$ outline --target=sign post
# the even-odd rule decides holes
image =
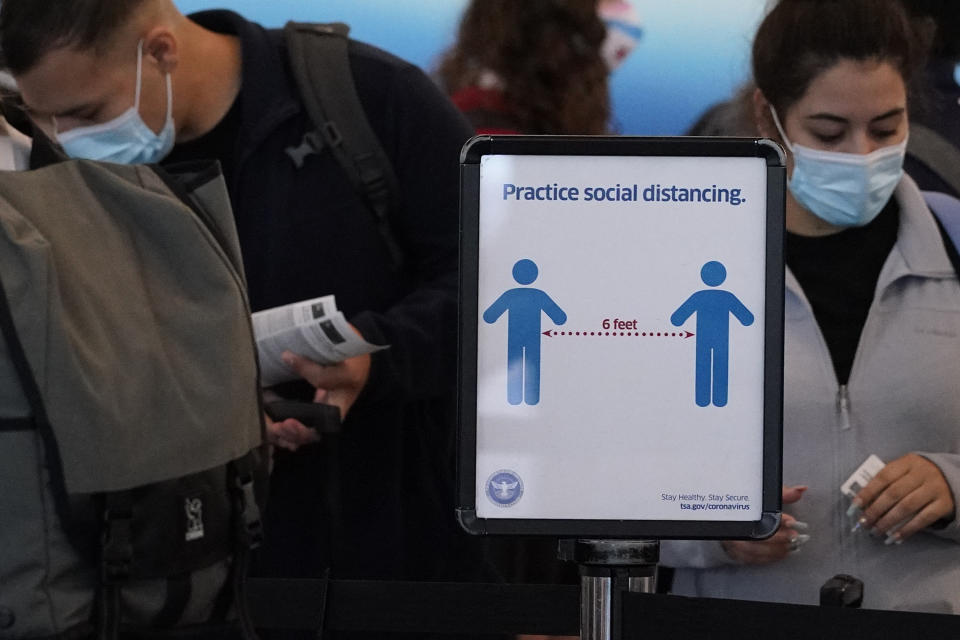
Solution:
[[[534,534],[581,538],[573,546],[589,556],[587,540],[656,540],[664,538],[764,538],[779,527],[782,409],[784,158],[779,146],[762,139],[487,136],[468,141],[461,158],[460,466],[458,514],[463,527],[475,534]],[[629,552],[620,541],[612,557]]]

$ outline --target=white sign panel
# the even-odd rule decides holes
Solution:
[[[476,516],[485,519],[670,520],[753,521],[761,519],[763,470],[767,163],[759,157],[654,157],[485,155],[480,162],[476,428]]]

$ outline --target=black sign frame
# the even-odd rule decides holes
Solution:
[[[772,140],[759,138],[563,136],[486,136],[475,136],[464,145],[461,155],[458,441],[458,521],[471,534],[552,535],[566,537],[681,539],[761,539],[771,536],[779,526],[781,512],[784,289],[784,262],[783,251],[786,181],[784,151]],[[484,155],[705,157],[709,158],[744,157],[765,159],[767,186],[765,301],[762,503],[759,521],[661,520],[637,520],[481,518],[477,515],[476,495],[478,300],[480,208],[480,163]]]

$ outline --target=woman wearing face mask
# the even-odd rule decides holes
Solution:
[[[639,19],[631,4],[625,0],[473,0],[463,14],[456,44],[442,58],[438,73],[441,84],[479,133],[574,134],[601,134],[609,132],[610,106],[608,76],[631,51],[640,35]]]
[[[778,533],[764,542],[664,542],[662,562],[677,568],[673,591],[683,594],[815,604],[822,584],[836,574],[847,573],[864,581],[864,608],[960,613],[960,532],[954,499],[960,488],[960,287],[936,223],[913,181],[901,171],[908,132],[908,85],[922,58],[919,41],[900,5],[890,0],[782,0],[762,23],[753,45],[754,107],[761,134],[779,141],[787,150],[788,175],[786,259],[784,421],[784,516]],[[841,484],[873,453],[886,465],[853,499],[841,495]]]

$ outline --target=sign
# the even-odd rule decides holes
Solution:
[[[461,452],[461,522],[472,532],[663,537],[762,537],[775,531],[780,507],[784,169],[780,148],[763,140],[517,137],[474,138],[465,148],[462,167]]]

